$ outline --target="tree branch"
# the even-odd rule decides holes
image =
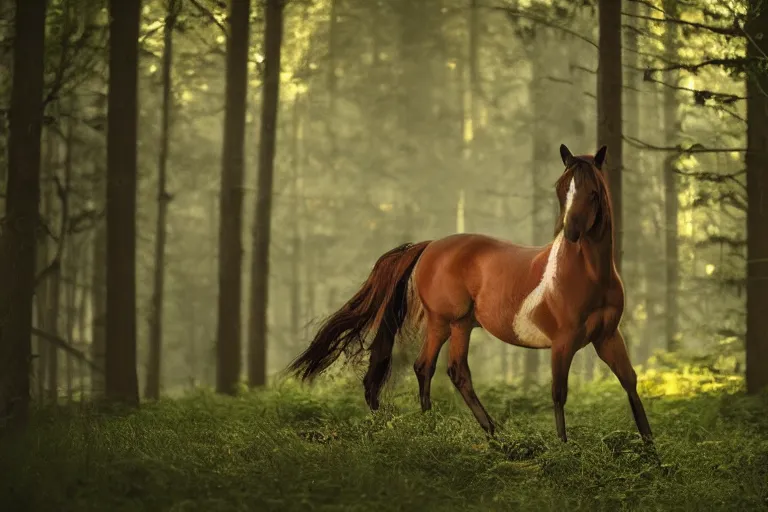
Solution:
[[[664,67],[646,69],[646,74],[651,74],[658,71],[661,72],[665,72],[679,70],[685,70],[695,75],[700,69],[711,66],[718,66],[728,68],[742,69],[752,59],[742,58],[713,58],[694,64],[684,64],[680,63],[674,64]]]
[[[636,18],[659,23],[670,23],[709,31],[718,34],[728,36],[740,36],[743,32],[735,19],[732,27],[722,27],[681,20],[683,19],[669,17],[663,10],[664,14],[664,18],[657,18],[650,16],[639,14],[633,14],[625,12],[621,12],[623,16]]]
[[[527,19],[541,25],[553,28],[583,41],[597,49],[598,45],[591,39],[575,31],[557,24],[554,22],[545,18],[528,13],[514,8],[497,6],[485,6],[483,8],[495,11],[499,11],[505,13],[509,19],[522,18]]]
[[[747,148],[708,148],[698,143],[694,144],[688,148],[683,148],[682,145],[672,146],[659,146],[648,143],[634,137],[626,135],[622,139],[632,146],[637,148],[658,151],[674,152],[680,154],[716,153],[739,152],[747,153]]]
[[[216,25],[222,32],[225,37],[229,38],[229,33],[226,27],[217,20],[213,12],[204,6],[197,0],[189,0],[192,5],[206,18]]]
[[[704,193],[700,193],[698,197],[693,201],[692,206],[697,207],[706,206],[709,201],[732,206],[740,211],[747,212],[747,207],[746,198],[742,196],[734,191],[726,191],[718,194]]]
[[[738,177],[746,174],[746,170],[742,170],[735,173],[722,174],[706,171],[683,171],[675,168],[674,172],[679,175],[693,178],[700,181],[715,183],[723,183],[732,182],[736,184],[745,191],[746,189],[746,185],[737,179]]]
[[[99,373],[104,373],[104,369],[103,369],[88,359],[84,353],[70,345],[67,341],[59,337],[32,326],[32,334],[53,344],[54,346],[63,350],[75,358],[86,364],[93,370]]]
[[[647,69],[644,75],[644,81],[656,84],[679,91],[689,92],[693,94],[696,105],[704,105],[707,99],[711,99],[723,104],[731,104],[741,100],[746,100],[746,97],[728,93],[724,93],[702,89],[697,89],[685,87],[667,83],[653,78]]]
[[[747,240],[721,235],[711,235],[705,240],[697,241],[695,245],[698,247],[705,247],[711,245],[726,245],[733,249],[744,249],[747,245]]]

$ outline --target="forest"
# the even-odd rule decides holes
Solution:
[[[0,0],[0,511],[484,510],[763,510],[768,508],[768,155],[768,3],[761,0]],[[425,282],[448,289],[443,267],[422,262],[439,241],[482,235],[554,258],[559,243],[588,248],[587,231],[574,242],[570,208],[583,202],[559,185],[575,161],[586,162],[609,206],[588,218],[609,223],[606,271],[624,288],[614,346],[631,361],[622,368],[598,337],[585,342],[561,375],[558,337],[542,350],[526,348],[483,329],[481,298],[471,295],[476,328],[467,330],[462,374],[457,377],[457,319],[437,348],[429,371],[421,362],[432,334],[404,328],[397,301],[412,291],[431,319]],[[330,337],[360,344],[361,352],[332,347],[311,362],[325,374],[305,383],[292,370],[347,313],[371,306],[374,313]],[[380,294],[373,283],[393,254],[419,246],[426,252]],[[519,271],[545,282],[550,265],[515,270],[511,259],[490,281],[509,293],[493,311],[519,306],[507,272]],[[368,396],[382,338],[390,335],[379,399]],[[641,399],[654,436],[644,436],[634,396]],[[580,293],[580,286],[562,286],[560,297]],[[561,145],[585,159],[567,159]],[[560,429],[564,407],[569,439]]]

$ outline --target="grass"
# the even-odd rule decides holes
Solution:
[[[501,428],[498,440],[488,441],[458,396],[446,385],[436,385],[433,411],[423,415],[418,408],[414,383],[409,379],[385,396],[383,410],[371,415],[365,408],[359,383],[338,383],[310,391],[289,382],[266,391],[226,399],[206,392],[146,405],[134,412],[60,409],[38,411],[28,432],[20,438],[0,442],[0,510],[19,511],[162,511],[371,510],[445,511],[456,510],[768,510],[768,397],[743,397],[739,383],[677,373],[672,376],[648,375],[642,389],[660,460],[647,450],[637,436],[623,390],[612,380],[572,388],[566,408],[569,442],[565,445],[556,438],[548,387],[523,392],[502,384],[477,390]],[[675,380],[677,395],[658,396]]]

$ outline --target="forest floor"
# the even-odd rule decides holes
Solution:
[[[556,438],[548,385],[524,393],[512,385],[483,386],[477,392],[501,427],[497,441],[488,441],[444,375],[437,374],[432,412],[421,414],[412,378],[386,393],[382,410],[373,416],[366,410],[358,382],[337,383],[310,391],[291,383],[229,399],[206,392],[145,405],[137,412],[107,412],[76,407],[38,411],[28,432],[22,438],[0,443],[0,511],[126,511],[409,510],[755,510],[768,508],[768,396],[744,397],[739,379],[677,373],[644,378],[640,387],[656,440],[658,459],[639,441],[624,393],[613,378],[584,385],[572,385],[566,410],[569,443],[562,443]]]

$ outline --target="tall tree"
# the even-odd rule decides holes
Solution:
[[[751,0],[747,32],[750,36],[747,45],[747,56],[751,63],[747,84],[747,142],[746,165],[747,193],[747,266],[746,273],[747,283],[746,370],[747,392],[755,393],[768,386],[768,316],[766,312],[768,305],[768,206],[765,199],[768,195],[768,92],[768,73],[765,66],[765,60],[768,53],[768,8],[762,0]]]
[[[532,124],[532,153],[531,166],[532,192],[531,213],[532,223],[531,244],[542,246],[550,242],[554,223],[552,215],[551,188],[551,176],[547,173],[548,163],[552,161],[552,153],[554,146],[550,142],[548,135],[548,101],[545,84],[547,70],[544,59],[546,38],[550,31],[544,27],[537,27],[531,41],[531,51],[529,57],[531,61],[531,80],[529,88]],[[523,369],[523,380],[526,387],[538,381],[540,363],[540,350],[525,350]]]
[[[92,244],[91,293],[91,324],[92,338],[90,348],[90,359],[100,368],[105,368],[106,334],[106,234],[105,219],[98,219],[94,226],[94,234]],[[105,391],[105,377],[101,372],[91,371],[91,396],[95,398],[103,398]],[[98,204],[103,204],[104,196],[104,182],[99,177],[105,173],[97,171],[93,179],[92,196]]]
[[[0,115],[0,217],[5,211],[6,183],[6,175],[7,165],[6,156],[8,137],[7,115]],[[0,90],[4,91],[8,91],[8,84],[12,76],[12,50],[11,45],[3,44],[0,47]],[[0,0],[0,19],[7,20],[13,19],[12,13],[15,1],[11,0]],[[9,22],[4,28],[0,26],[0,40],[7,40],[11,31],[11,25]]]
[[[231,0],[229,16],[230,30],[227,46],[225,111],[219,220],[219,281],[217,343],[217,392],[227,394],[235,394],[241,370],[241,340],[242,252],[244,149],[249,34],[250,0]]]
[[[623,165],[622,152],[623,133],[622,128],[622,92],[623,82],[622,73],[621,8],[622,2],[617,0],[599,0],[599,56],[597,80],[597,146],[608,145],[608,154],[604,168],[608,179],[614,214],[614,254],[617,270],[621,273],[623,223],[622,206],[622,169]]]
[[[338,10],[339,0],[331,0],[328,34],[328,59],[327,80],[328,102],[327,125],[330,147],[330,151],[328,162],[332,174],[338,159],[337,137],[336,136],[337,128],[335,125],[337,109],[338,85],[337,71],[339,47],[338,48],[339,30],[339,17]]]
[[[8,156],[7,197],[5,219],[0,235],[0,338],[0,419],[9,421],[11,425],[22,426],[27,422],[29,404],[31,353],[31,336],[36,258],[36,235],[38,231],[40,192],[40,149],[43,109],[43,88],[46,0],[17,0],[14,48],[14,70],[12,84]]]
[[[51,259],[56,250],[52,236],[44,236],[37,244],[37,275],[44,276],[47,270],[48,275],[36,285],[35,295],[37,310],[37,326],[50,333],[56,334],[55,327],[51,325],[51,320],[57,320],[57,306],[53,298],[54,292],[58,293],[58,281],[61,275],[56,266],[51,267]],[[54,159],[55,145],[53,126],[42,130],[43,149],[42,154],[41,181],[41,193],[39,210],[44,219],[53,218],[54,188],[54,178],[56,163]],[[56,401],[58,397],[58,356],[57,349],[46,340],[38,339],[38,366],[40,370],[38,376],[38,400],[42,402],[46,399]]]
[[[162,68],[162,100],[160,146],[158,164],[158,210],[156,222],[155,255],[153,281],[152,307],[149,330],[149,356],[145,394],[148,399],[158,399],[160,393],[162,350],[162,336],[165,278],[165,254],[167,234],[167,213],[170,196],[167,190],[167,170],[169,143],[169,134],[172,82],[173,33],[181,6],[181,0],[167,0],[167,10],[164,27],[164,42]]]
[[[292,227],[291,273],[290,284],[290,333],[291,339],[288,346],[300,346],[301,302],[301,262],[302,256],[301,219],[302,213],[300,195],[301,164],[302,160],[301,156],[302,118],[303,111],[301,107],[301,95],[296,93],[293,103],[291,129],[291,164],[292,168],[291,187],[293,210],[291,215]]]
[[[637,322],[632,314],[638,295],[638,271],[641,259],[639,242],[643,217],[639,210],[641,189],[640,184],[644,178],[639,169],[640,150],[629,146],[624,152],[632,168],[623,179],[626,178],[626,189],[623,199],[626,211],[632,212],[625,217],[623,242],[625,250],[623,280],[625,284],[627,314],[624,318],[633,325]],[[632,0],[623,0],[628,16],[628,28],[623,32],[624,56],[625,62],[624,75],[625,87],[623,91],[625,124],[624,129],[629,136],[638,139],[640,134],[640,89],[642,85],[639,69],[639,37],[642,27],[639,17],[640,3]],[[633,347],[626,329],[624,335],[626,344],[630,352]]]
[[[53,200],[49,194],[48,199],[52,201],[59,200],[61,208],[60,213],[58,238],[51,263],[45,260],[46,270],[51,269],[45,279],[47,283],[45,318],[45,329],[50,333],[57,336],[60,334],[60,325],[59,318],[61,306],[62,271],[61,264],[61,252],[64,246],[64,238],[66,226],[64,207],[66,200],[63,193]],[[48,352],[47,373],[47,384],[48,398],[51,403],[56,403],[59,396],[59,350],[51,345]],[[47,145],[51,155],[48,162],[51,166],[49,173],[50,182],[48,188],[54,188],[55,168],[59,163],[59,145],[52,130],[46,130],[48,141]],[[52,217],[55,211],[51,203],[45,206]]]
[[[110,17],[108,102],[107,121],[107,191],[106,214],[107,233],[106,304],[106,351],[105,355],[106,393],[108,399],[138,406],[139,398],[136,365],[136,228],[138,87],[138,53],[141,0],[109,0]]]
[[[49,352],[55,352],[56,348],[41,338],[37,338],[37,343],[35,347],[37,355],[36,390],[35,398],[42,404],[46,398],[46,387],[48,372]],[[51,193],[51,187],[44,187],[46,175],[52,167],[50,160],[51,151],[49,142],[51,138],[46,136],[47,130],[43,130],[41,136],[44,141],[41,160],[41,193],[39,211],[43,218],[48,218],[50,213]],[[46,331],[49,290],[49,279],[43,279],[36,286],[34,301],[34,325]],[[38,242],[37,249],[36,271],[38,275],[49,265],[49,251],[52,240],[49,236],[45,236]]]
[[[668,154],[664,160],[664,169],[665,241],[666,292],[665,297],[665,329],[666,347],[668,351],[673,351],[677,348],[678,326],[679,265],[678,258],[678,192],[677,177],[675,165],[677,158],[677,154]],[[675,87],[665,87],[663,105],[666,144],[673,145],[681,130],[678,108],[677,93]],[[665,27],[666,32],[664,43],[667,62],[676,62],[677,56],[678,24],[669,21]],[[663,5],[666,19],[668,20],[677,18],[677,0],[665,0]],[[678,72],[673,69],[667,77],[672,85],[677,85]]]
[[[269,284],[269,256],[271,229],[274,164],[277,128],[283,23],[284,0],[265,0],[266,4],[264,41],[265,59],[259,148],[257,196],[253,229],[253,256],[251,274],[251,306],[250,310],[248,376],[250,386],[260,386],[266,384],[266,357],[268,292]]]

